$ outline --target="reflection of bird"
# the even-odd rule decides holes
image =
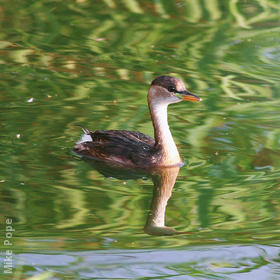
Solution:
[[[182,234],[179,232],[177,232],[174,228],[165,226],[165,214],[166,208],[168,201],[172,194],[172,190],[176,181],[180,169],[179,165],[174,167],[166,168],[159,168],[155,169],[155,171],[152,175],[153,182],[154,184],[154,188],[153,197],[149,214],[147,218],[145,228],[145,232],[152,235],[167,235]]]
[[[182,162],[168,126],[167,110],[168,104],[177,103],[183,100],[196,101],[200,101],[200,98],[187,91],[184,84],[180,79],[168,76],[162,76],[155,79],[151,84],[148,94],[148,103],[154,128],[154,133],[155,139],[136,131],[114,130],[98,130],[94,132],[84,129],[85,134],[80,142],[77,143],[73,149],[74,152],[82,156],[89,158],[97,159],[120,166],[141,168],[180,165]]]

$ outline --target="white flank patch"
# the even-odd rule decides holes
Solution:
[[[78,144],[86,142],[91,142],[92,140],[91,136],[86,134],[83,134],[81,138],[77,143]]]

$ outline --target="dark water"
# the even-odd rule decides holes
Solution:
[[[0,32],[0,152],[1,262],[0,279],[26,279],[35,275],[43,279],[280,279],[280,174],[280,85],[280,6],[277,0],[185,1],[141,1],[137,0],[69,1],[5,1],[0,6],[1,27]],[[169,122],[175,140],[186,164],[179,172],[175,185],[159,194],[154,192],[151,178],[126,179],[106,178],[90,165],[71,153],[71,148],[81,135],[80,124],[92,129],[120,129],[137,130],[153,136],[153,131],[146,103],[146,95],[149,84],[154,77],[164,74],[171,74],[183,79],[191,91],[204,99],[198,104],[182,103],[169,106]],[[152,235],[147,228],[152,199],[166,203],[172,191],[165,214],[165,225],[176,234],[169,236]],[[11,251],[13,256],[7,262],[7,254]]]

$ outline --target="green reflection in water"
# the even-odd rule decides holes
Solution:
[[[2,225],[6,216],[12,217],[16,229],[14,253],[82,250],[135,248],[139,249],[168,248],[180,248],[187,245],[262,243],[279,244],[279,175],[280,161],[279,72],[280,68],[279,43],[279,3],[273,0],[243,1],[128,1],[103,0],[93,4],[90,0],[74,1],[10,1],[2,4],[1,17],[0,68],[1,72],[0,87],[1,152],[0,175]],[[119,129],[138,130],[149,135],[153,134],[146,104],[146,94],[149,83],[156,75],[174,74],[183,79],[192,91],[204,99],[199,105],[179,104],[169,109],[169,121],[175,140],[186,163],[180,172],[166,210],[166,225],[188,234],[165,237],[149,236],[143,231],[153,193],[151,180],[128,180],[106,179],[84,162],[75,158],[69,151],[82,132],[75,126],[81,124],[94,129]],[[194,272],[179,265],[177,270],[190,276]],[[26,267],[23,273],[30,276],[35,267]],[[207,276],[207,270],[202,269],[199,275]]]

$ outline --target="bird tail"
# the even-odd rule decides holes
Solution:
[[[87,135],[89,135],[93,132],[89,130],[81,125],[75,125],[77,126],[81,128],[82,128],[83,132]]]
[[[85,128],[81,126],[81,127],[83,131],[86,135],[90,135],[91,133],[91,131],[86,128]]]

